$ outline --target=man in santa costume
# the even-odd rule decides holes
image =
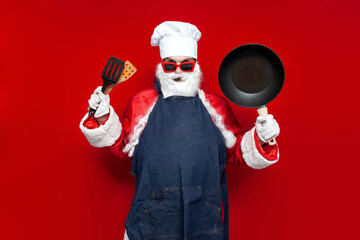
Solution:
[[[197,43],[202,35],[196,26],[188,23],[167,21],[157,26],[151,38],[151,46],[159,46],[161,60],[156,69],[155,88],[143,90],[130,99],[121,120],[111,106],[109,96],[104,95],[99,86],[89,100],[90,107],[97,110],[93,119],[86,114],[80,124],[80,128],[93,147],[106,147],[119,157],[132,160],[131,172],[135,177],[135,193],[125,225],[126,229],[124,239],[136,240],[173,239],[216,240],[229,239],[228,220],[228,200],[225,170],[227,164],[247,165],[256,169],[268,167],[278,161],[279,153],[277,145],[268,145],[269,140],[279,135],[279,126],[272,115],[257,118],[254,128],[246,132],[242,131],[227,101],[217,95],[203,91],[201,87],[202,74],[197,59]]]

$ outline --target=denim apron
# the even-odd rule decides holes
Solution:
[[[195,240],[219,240],[228,239],[228,203],[225,171],[226,157],[226,148],[224,138],[213,122],[209,114],[198,95],[194,97],[186,97],[174,96],[164,99],[160,91],[159,97],[149,117],[147,124],[142,133],[132,159],[131,173],[136,176],[135,185],[135,192],[129,214],[125,222],[125,226],[129,240],[153,240],[157,239],[166,240],[188,239]],[[222,216],[221,205],[223,197],[224,224],[222,222]]]

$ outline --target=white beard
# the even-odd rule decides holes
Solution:
[[[165,73],[160,62],[156,68],[156,76],[160,83],[161,90],[163,94],[164,98],[172,96],[180,96],[191,97],[195,96],[198,91],[200,87],[200,84],[202,80],[202,73],[199,65],[196,61],[195,67],[193,72],[183,72],[179,74],[174,72],[170,73]],[[174,81],[178,78],[182,79],[178,81]]]

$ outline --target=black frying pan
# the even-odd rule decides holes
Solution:
[[[228,99],[239,106],[253,108],[258,108],[258,111],[261,116],[267,116],[267,110],[265,106],[277,96],[283,86],[285,73],[283,65],[280,59],[274,51],[267,47],[259,44],[247,44],[236,48],[226,55],[220,66],[219,73],[219,82],[221,90]]]

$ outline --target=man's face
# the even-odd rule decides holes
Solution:
[[[180,67],[176,67],[175,72],[164,72],[164,70],[161,63],[157,65],[156,75],[159,80],[164,97],[173,96],[173,95],[182,96],[194,96],[199,88],[201,80],[202,74],[198,63],[195,64],[195,66],[191,72],[187,71],[183,71]],[[174,56],[165,58],[162,62],[174,63],[178,65],[184,63],[190,62],[194,62],[195,60],[194,58],[186,56]]]

